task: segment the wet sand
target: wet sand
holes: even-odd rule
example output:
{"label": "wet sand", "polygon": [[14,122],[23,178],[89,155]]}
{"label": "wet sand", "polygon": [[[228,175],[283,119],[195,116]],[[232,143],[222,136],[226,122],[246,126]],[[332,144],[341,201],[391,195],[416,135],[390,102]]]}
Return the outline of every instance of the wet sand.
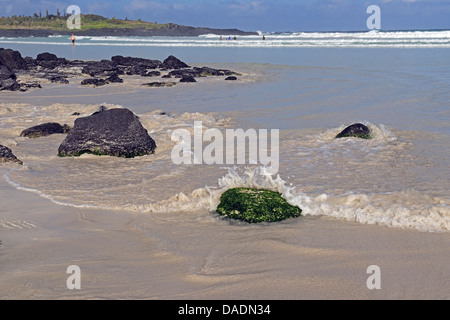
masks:
{"label": "wet sand", "polygon": [[[131,214],[126,212],[106,211],[59,206],[33,193],[17,190],[1,179],[2,204],[0,223],[1,236],[0,299],[257,299],[448,299],[450,286],[448,274],[450,240],[447,233],[427,233],[339,221],[331,218],[306,217],[285,222],[259,226],[233,224],[208,217],[208,213],[175,213],[168,216]],[[78,265],[81,270],[81,290],[70,290],[66,288],[67,268],[71,265]],[[366,269],[371,265],[379,265],[381,272],[381,289],[368,290],[366,283],[369,276]],[[190,220],[188,231],[185,223],[179,224],[179,219]]]}

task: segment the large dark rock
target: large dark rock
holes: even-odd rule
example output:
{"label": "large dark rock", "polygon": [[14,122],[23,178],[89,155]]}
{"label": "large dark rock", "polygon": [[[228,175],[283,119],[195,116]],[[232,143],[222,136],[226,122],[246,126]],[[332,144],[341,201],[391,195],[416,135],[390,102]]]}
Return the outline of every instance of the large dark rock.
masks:
{"label": "large dark rock", "polygon": [[23,164],[22,161],[18,160],[16,156],[12,153],[12,150],[2,145],[0,145],[0,163],[10,162],[17,163],[21,165]]}
{"label": "large dark rock", "polygon": [[355,137],[365,139],[370,139],[372,138],[370,129],[366,126],[365,125],[360,123],[356,123],[349,126],[336,136],[336,138],[353,137]]}
{"label": "large dark rock", "polygon": [[190,66],[180,60],[172,55],[169,56],[169,57],[164,60],[160,67],[160,68],[167,69],[176,69],[189,68]]}
{"label": "large dark rock", "polygon": [[25,137],[34,138],[46,136],[54,134],[64,134],[69,132],[71,128],[67,125],[61,125],[57,123],[45,123],[23,130],[20,135],[21,137]]}
{"label": "large dark rock", "polygon": [[301,215],[301,209],[288,203],[281,195],[280,193],[268,190],[245,188],[234,188],[228,190],[222,194],[220,203],[217,208],[218,213],[232,219],[239,219],[251,223],[280,221],[292,217],[297,217]]}
{"label": "large dark rock", "polygon": [[21,56],[20,52],[10,49],[6,49],[0,48],[0,65],[3,65],[7,67],[11,70],[24,70],[28,67],[27,63],[23,57]]}
{"label": "large dark rock", "polygon": [[138,117],[134,113],[127,109],[112,109],[98,112],[90,116],[76,119],[74,126],[60,146],[57,154],[62,157],[67,156],[79,156],[85,153],[89,153],[97,155],[107,155],[130,158],[137,156],[141,156],[153,153],[156,146],[155,142],[149,135],[147,131],[141,124]]}

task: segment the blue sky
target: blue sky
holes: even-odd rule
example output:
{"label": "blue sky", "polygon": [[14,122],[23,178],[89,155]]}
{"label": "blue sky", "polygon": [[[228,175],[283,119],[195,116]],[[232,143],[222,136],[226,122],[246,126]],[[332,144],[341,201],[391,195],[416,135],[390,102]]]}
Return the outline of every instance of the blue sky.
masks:
{"label": "blue sky", "polygon": [[156,21],[160,23],[171,22],[186,25],[219,28],[236,28],[249,31],[342,31],[367,30],[366,21],[370,15],[365,12],[370,5],[378,5],[381,9],[381,28],[387,30],[438,29],[450,29],[450,0],[292,0],[136,0],[60,0],[56,1],[44,0],[0,0],[0,16],[28,15],[48,9],[50,13],[55,13],[57,8],[61,11],[72,4],[80,6],[82,13],[92,13],[110,17],[134,19],[141,19],[145,21]]}

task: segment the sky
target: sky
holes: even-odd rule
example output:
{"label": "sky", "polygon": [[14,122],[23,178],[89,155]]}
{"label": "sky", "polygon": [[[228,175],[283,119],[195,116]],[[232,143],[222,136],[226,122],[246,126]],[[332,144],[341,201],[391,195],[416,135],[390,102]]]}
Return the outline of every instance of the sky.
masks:
{"label": "sky", "polygon": [[367,30],[366,20],[372,15],[366,12],[369,5],[376,5],[380,7],[381,13],[381,30],[409,30],[450,29],[450,0],[228,0],[84,0],[54,1],[46,0],[0,0],[0,16],[25,15],[48,11],[55,14],[57,9],[62,13],[70,4],[79,6],[83,14],[97,14],[111,18],[130,19],[166,23],[170,22],[178,24],[199,27],[224,28],[235,28],[246,31],[280,32],[287,31],[360,31]]}

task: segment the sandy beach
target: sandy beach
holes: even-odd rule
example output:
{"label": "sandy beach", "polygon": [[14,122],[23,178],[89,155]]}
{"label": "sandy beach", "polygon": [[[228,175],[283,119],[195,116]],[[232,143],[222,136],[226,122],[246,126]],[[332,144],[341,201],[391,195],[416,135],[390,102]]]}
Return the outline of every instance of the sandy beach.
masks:
{"label": "sandy beach", "polygon": [[[450,261],[447,253],[450,242],[448,234],[420,232],[346,222],[324,217],[310,217],[282,223],[262,226],[235,225],[222,221],[216,221],[205,214],[144,215],[58,206],[36,194],[16,189],[1,179],[2,204],[0,224],[2,244],[0,248],[1,265],[0,286],[1,299],[251,299],[287,300],[298,299],[449,299],[448,265]],[[67,267],[71,265],[78,265],[81,270],[81,290],[67,290]],[[365,284],[369,276],[366,272],[369,265],[378,265],[381,270],[381,289],[369,290]],[[164,236],[151,237],[154,230],[168,233]],[[188,222],[189,230],[179,225],[180,220]]]}

